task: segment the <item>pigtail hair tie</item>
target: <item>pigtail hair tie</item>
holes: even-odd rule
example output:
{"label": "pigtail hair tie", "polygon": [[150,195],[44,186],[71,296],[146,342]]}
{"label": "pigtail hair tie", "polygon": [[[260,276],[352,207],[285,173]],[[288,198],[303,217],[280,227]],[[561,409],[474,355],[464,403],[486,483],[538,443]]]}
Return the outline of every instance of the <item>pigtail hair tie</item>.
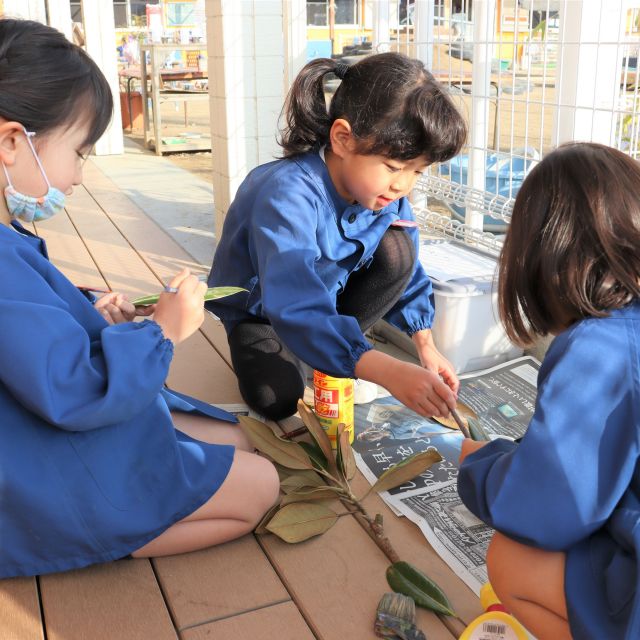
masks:
{"label": "pigtail hair tie", "polygon": [[334,75],[341,80],[343,80],[350,68],[348,64],[342,63],[337,63],[333,71]]}

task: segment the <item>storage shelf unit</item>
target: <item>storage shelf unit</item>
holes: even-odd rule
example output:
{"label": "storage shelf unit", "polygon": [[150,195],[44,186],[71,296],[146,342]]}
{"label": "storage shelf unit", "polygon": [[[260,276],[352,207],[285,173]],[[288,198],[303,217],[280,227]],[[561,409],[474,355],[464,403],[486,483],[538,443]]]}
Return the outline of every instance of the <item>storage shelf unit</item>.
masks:
{"label": "storage shelf unit", "polygon": [[[185,110],[189,102],[210,100],[208,91],[189,91],[166,88],[164,83],[183,80],[208,78],[206,73],[190,67],[169,69],[161,68],[168,53],[178,50],[185,51],[202,51],[203,45],[199,44],[152,44],[141,46],[141,78],[149,78],[150,90],[145,80],[141,82],[143,109],[144,145],[155,150],[156,156],[168,152],[211,150],[211,138],[207,137],[190,139],[186,137],[185,142],[167,144],[162,139],[161,105],[168,101],[185,103]],[[147,52],[149,52],[150,74],[147,68]]]}

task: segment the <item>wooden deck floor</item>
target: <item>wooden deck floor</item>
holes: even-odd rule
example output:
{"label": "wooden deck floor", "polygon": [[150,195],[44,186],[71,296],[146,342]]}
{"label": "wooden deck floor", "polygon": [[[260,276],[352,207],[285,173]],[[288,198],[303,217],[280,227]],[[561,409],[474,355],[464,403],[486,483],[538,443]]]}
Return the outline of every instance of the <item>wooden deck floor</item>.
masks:
{"label": "wooden deck floor", "polygon": [[[0,581],[0,638],[4,640],[147,640],[182,639],[367,640],[374,637],[373,622],[378,601],[388,587],[384,576],[388,561],[354,517],[346,515],[326,534],[297,545],[288,545],[273,536],[250,536],[200,552],[153,560],[125,560],[61,574]],[[134,296],[152,292],[185,265],[199,272],[204,270],[112,183],[93,163],[86,163],[84,187],[79,187],[69,201],[66,213],[38,226],[36,231],[47,240],[52,261],[76,284],[108,288]],[[231,366],[225,335],[220,323],[209,316],[199,332],[177,348],[168,383],[174,388],[213,403],[242,402]],[[403,559],[413,562],[442,586],[465,624],[481,612],[477,598],[436,555],[416,526],[404,518],[396,518],[376,494],[366,499],[370,511],[383,513],[386,531]],[[430,640],[450,640],[461,635],[462,623],[420,609],[417,622]],[[367,481],[359,474],[355,483],[356,493],[362,493]],[[291,429],[293,417],[285,427]]]}

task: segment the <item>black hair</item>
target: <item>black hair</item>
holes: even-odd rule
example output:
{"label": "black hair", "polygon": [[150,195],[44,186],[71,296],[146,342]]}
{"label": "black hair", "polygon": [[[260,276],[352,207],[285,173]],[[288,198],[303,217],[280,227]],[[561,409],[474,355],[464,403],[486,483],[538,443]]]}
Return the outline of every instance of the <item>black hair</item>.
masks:
{"label": "black hair", "polygon": [[[466,140],[466,125],[446,90],[419,61],[398,53],[391,52],[368,56],[347,69],[332,59],[317,59],[308,63],[297,76],[288,95],[284,110],[286,125],[281,134],[280,143],[284,150],[284,157],[290,157],[329,144],[329,132],[334,121],[342,117],[349,122],[359,153],[382,155],[399,160],[409,160],[425,155],[430,163],[446,161],[459,153]],[[328,112],[325,103],[323,80],[327,73],[336,73],[343,78],[331,101]]]}
{"label": "black hair", "polygon": [[528,345],[538,336],[559,332],[581,318],[602,317],[640,297],[640,163],[620,151],[597,143],[568,143],[547,155],[528,175],[518,193],[501,255],[499,274],[499,310],[509,338],[522,345]]}
{"label": "black hair", "polygon": [[0,22],[0,116],[10,121],[17,121],[27,129],[43,135],[60,126],[70,125],[75,121],[84,119],[89,122],[88,134],[83,146],[91,146],[101,137],[108,125],[113,113],[113,98],[108,82],[94,61],[81,48],[67,40],[63,34],[52,28],[34,21],[2,18]]}

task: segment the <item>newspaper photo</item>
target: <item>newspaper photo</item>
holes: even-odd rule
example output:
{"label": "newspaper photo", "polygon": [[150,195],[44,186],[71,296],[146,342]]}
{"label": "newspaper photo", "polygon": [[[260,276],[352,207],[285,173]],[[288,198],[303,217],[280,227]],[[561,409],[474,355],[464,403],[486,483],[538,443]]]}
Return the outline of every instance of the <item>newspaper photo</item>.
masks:
{"label": "newspaper photo", "polygon": [[[383,472],[412,455],[434,447],[444,459],[404,484],[380,495],[396,514],[405,516],[418,525],[428,541],[455,573],[476,593],[487,579],[485,560],[487,548],[493,531],[467,510],[457,494],[458,459],[463,438],[461,432],[446,427],[431,419],[421,417],[390,395],[355,407],[355,432],[353,448],[358,468],[372,485]],[[485,370],[460,376],[459,400],[475,412],[482,426],[491,437],[519,438],[523,435],[533,414],[537,389],[536,383],[540,363],[532,357],[523,357]]]}

